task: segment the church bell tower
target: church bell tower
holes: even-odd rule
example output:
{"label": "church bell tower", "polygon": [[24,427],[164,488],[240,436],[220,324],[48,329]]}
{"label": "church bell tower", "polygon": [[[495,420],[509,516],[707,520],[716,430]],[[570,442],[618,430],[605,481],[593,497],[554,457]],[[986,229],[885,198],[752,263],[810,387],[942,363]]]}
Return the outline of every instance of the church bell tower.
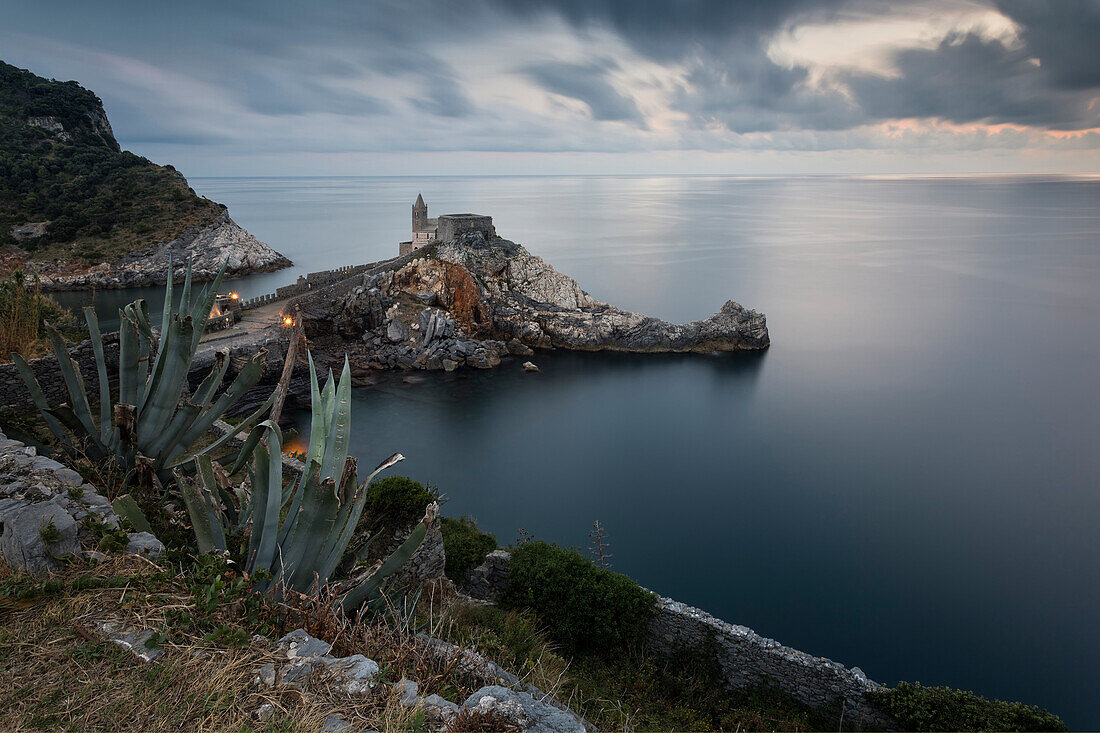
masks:
{"label": "church bell tower", "polygon": [[418,193],[418,197],[412,207],[412,232],[422,231],[425,227],[427,222],[427,207],[423,199],[422,195]]}

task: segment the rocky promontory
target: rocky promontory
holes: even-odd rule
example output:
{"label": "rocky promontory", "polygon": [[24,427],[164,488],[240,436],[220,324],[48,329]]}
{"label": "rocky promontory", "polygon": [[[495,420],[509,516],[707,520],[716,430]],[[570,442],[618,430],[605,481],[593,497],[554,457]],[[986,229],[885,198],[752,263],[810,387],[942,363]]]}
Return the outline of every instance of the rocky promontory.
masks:
{"label": "rocky promontory", "polygon": [[505,355],[527,356],[536,348],[645,353],[709,353],[765,349],[770,343],[765,316],[729,300],[711,318],[680,325],[621,309],[591,297],[573,280],[514,242],[473,233],[448,242],[431,245],[363,277],[362,283],[336,298],[322,292],[299,299],[307,335],[320,350],[348,355],[357,367],[378,369],[395,368],[451,371],[463,365],[479,368],[495,367]]}
{"label": "rocky promontory", "polygon": [[197,280],[212,280],[224,261],[227,277],[278,270],[291,265],[291,261],[245,230],[230,218],[224,207],[213,222],[205,226],[192,228],[171,241],[130,252],[116,262],[76,268],[55,267],[35,268],[40,274],[43,288],[48,290],[111,289],[163,285],[166,281],[169,261],[173,262],[177,278],[182,277],[187,263],[191,262],[193,277]]}

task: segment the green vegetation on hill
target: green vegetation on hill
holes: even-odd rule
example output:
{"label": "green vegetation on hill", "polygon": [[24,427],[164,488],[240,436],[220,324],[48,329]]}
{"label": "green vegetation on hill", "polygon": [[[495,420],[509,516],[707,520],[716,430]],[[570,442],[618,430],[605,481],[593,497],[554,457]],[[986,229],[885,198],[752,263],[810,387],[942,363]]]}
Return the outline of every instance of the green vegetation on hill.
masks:
{"label": "green vegetation on hill", "polygon": [[[131,251],[172,240],[192,228],[209,225],[225,208],[195,194],[181,174],[170,166],[158,166],[147,159],[119,149],[98,97],[73,81],[62,82],[46,79],[0,61],[0,245],[15,245],[36,259],[71,258],[89,264],[116,260]],[[44,235],[17,239],[11,228],[46,221]]]}

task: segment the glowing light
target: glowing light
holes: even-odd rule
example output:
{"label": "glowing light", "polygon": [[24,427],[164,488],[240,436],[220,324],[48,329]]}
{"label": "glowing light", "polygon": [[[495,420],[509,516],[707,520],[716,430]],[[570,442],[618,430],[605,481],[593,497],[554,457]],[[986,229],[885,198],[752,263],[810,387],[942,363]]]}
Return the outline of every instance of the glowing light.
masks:
{"label": "glowing light", "polygon": [[283,321],[284,325],[290,326],[294,324],[294,320],[293,318],[289,316],[284,316]]}
{"label": "glowing light", "polygon": [[238,300],[240,297],[238,293],[234,292],[233,294],[232,292],[230,297],[234,300]]}

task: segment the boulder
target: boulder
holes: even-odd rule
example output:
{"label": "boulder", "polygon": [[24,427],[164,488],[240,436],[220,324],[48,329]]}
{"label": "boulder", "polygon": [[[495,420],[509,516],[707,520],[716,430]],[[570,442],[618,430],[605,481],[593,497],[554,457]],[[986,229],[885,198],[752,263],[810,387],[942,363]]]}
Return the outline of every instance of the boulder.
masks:
{"label": "boulder", "polygon": [[137,532],[128,534],[129,541],[125,549],[125,554],[130,555],[141,555],[146,557],[151,560],[159,559],[164,553],[164,545],[152,534],[148,532]]}
{"label": "boulder", "polygon": [[9,563],[31,574],[40,575],[59,568],[63,557],[76,555],[80,550],[77,524],[71,515],[53,501],[44,501],[31,504],[17,504],[0,515],[3,533],[0,537],[0,549]]}
{"label": "boulder", "polygon": [[580,718],[568,711],[534,698],[531,694],[514,690],[497,685],[483,687],[468,697],[464,706],[471,711],[492,712],[515,723],[519,727],[528,732],[583,733],[587,730]]}

